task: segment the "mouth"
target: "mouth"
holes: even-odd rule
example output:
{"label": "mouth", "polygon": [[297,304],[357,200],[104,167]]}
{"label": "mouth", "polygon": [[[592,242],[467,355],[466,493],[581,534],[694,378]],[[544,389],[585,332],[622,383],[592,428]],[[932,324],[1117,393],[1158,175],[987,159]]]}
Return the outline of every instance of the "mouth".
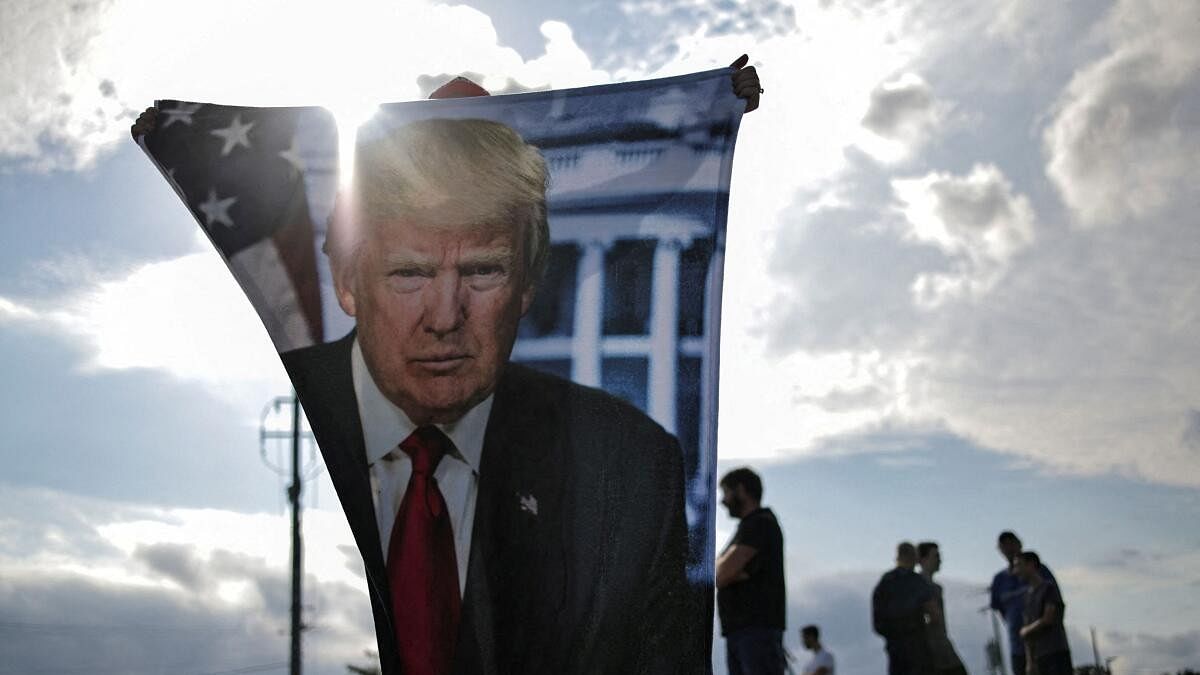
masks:
{"label": "mouth", "polygon": [[450,353],[424,357],[413,359],[413,364],[418,368],[435,373],[446,373],[454,371],[467,361],[470,357],[466,354],[460,353]]}

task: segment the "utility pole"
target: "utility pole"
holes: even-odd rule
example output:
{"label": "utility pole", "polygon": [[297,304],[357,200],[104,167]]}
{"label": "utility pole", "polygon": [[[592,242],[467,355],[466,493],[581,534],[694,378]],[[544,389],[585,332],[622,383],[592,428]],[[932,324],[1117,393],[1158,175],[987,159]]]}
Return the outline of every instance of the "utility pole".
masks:
{"label": "utility pole", "polygon": [[299,446],[300,442],[300,408],[298,397],[293,393],[292,408],[292,446],[291,450],[292,482],[288,490],[292,514],[291,562],[292,566],[291,610],[290,675],[301,675],[301,610],[302,588],[301,590],[303,548],[301,526],[301,491]]}
{"label": "utility pole", "polygon": [[1103,673],[1107,672],[1101,661],[1098,646],[1096,635],[1096,628],[1092,625],[1090,629],[1094,660],[1095,667],[1098,673]]}
{"label": "utility pole", "polygon": [[[996,650],[995,669],[997,675],[1007,675],[1007,670],[1005,666],[1003,654],[1003,644],[1001,636],[1000,620],[996,612],[992,610],[989,604],[984,610],[990,615],[993,631],[993,638]],[[1009,651],[1011,652],[1011,646]]]}
{"label": "utility pole", "polygon": [[[265,464],[281,475],[285,475],[284,469],[268,459],[266,448],[268,440],[290,440],[290,474],[291,482],[287,489],[291,512],[291,606],[290,629],[290,675],[301,675],[302,665],[301,635],[305,627],[302,621],[302,595],[303,549],[301,520],[302,506],[301,498],[303,481],[310,478],[302,468],[300,453],[302,436],[311,438],[311,434],[301,431],[301,409],[297,395],[293,394],[289,397],[277,397],[264,409],[260,424],[260,453]],[[277,418],[283,405],[291,405],[290,429],[269,428],[267,422],[268,416]]]}
{"label": "utility pole", "polygon": [[[1000,624],[998,616],[988,604],[980,608],[979,612],[989,617],[991,622],[993,633],[993,638],[987,641],[984,648],[986,669],[989,675],[1008,675],[1004,660]],[[988,593],[986,587],[983,592]]]}

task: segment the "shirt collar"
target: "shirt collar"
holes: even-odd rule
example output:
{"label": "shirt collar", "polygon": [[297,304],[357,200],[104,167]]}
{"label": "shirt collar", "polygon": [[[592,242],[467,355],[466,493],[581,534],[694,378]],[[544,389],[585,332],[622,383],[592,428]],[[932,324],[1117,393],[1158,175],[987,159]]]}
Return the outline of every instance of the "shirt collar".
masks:
{"label": "shirt collar", "polygon": [[[351,350],[351,367],[353,383],[363,430],[366,458],[370,466],[392,451],[417,428],[403,410],[390,401],[379,389],[367,368],[356,337]],[[486,399],[471,409],[454,423],[436,425],[452,440],[457,452],[452,456],[468,465],[474,473],[478,474],[483,442],[494,396],[489,395]]]}

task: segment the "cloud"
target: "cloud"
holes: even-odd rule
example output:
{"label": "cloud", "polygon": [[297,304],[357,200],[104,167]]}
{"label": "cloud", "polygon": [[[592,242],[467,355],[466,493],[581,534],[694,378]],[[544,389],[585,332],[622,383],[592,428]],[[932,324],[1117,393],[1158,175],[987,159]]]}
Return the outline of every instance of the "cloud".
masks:
{"label": "cloud", "polygon": [[116,139],[114,130],[129,112],[118,96],[116,84],[97,72],[93,49],[104,28],[104,22],[109,6],[105,3],[36,2],[32,0],[5,3],[4,20],[0,22],[0,43],[6,45],[0,66],[0,131],[0,161],[6,160],[34,170],[55,167],[77,168],[90,164],[102,150],[112,146]]}
{"label": "cloud", "polygon": [[1012,185],[995,165],[976,165],[965,177],[935,172],[918,179],[897,179],[892,184],[911,229],[909,235],[917,240],[934,244],[953,260],[954,273],[919,274],[912,288],[918,304],[924,307],[933,307],[955,297],[980,295],[990,289],[1002,276],[1012,255],[1031,244],[1034,238],[1035,216],[1028,198],[1014,192]]}
{"label": "cloud", "polygon": [[919,76],[913,73],[906,73],[881,83],[871,92],[869,106],[862,120],[862,125],[875,135],[858,142],[862,147],[874,156],[885,161],[896,161],[910,156],[918,151],[946,118],[949,106],[935,100],[931,87]]}
{"label": "cloud", "polygon": [[[104,277],[86,274],[75,278],[66,291],[36,300],[18,301],[0,297],[0,321],[20,322],[29,329],[67,336],[84,346],[85,356],[77,368],[83,373],[145,369],[156,370],[187,381],[202,383],[224,399],[259,406],[274,391],[287,391],[288,385],[275,351],[256,313],[218,255],[210,250],[140,265]],[[46,263],[45,269],[57,269],[63,265]]]}
{"label": "cloud", "polygon": [[1200,631],[1193,630],[1166,636],[1118,631],[1104,631],[1100,634],[1099,643],[1102,658],[1114,658],[1112,665],[1113,675],[1130,675],[1148,672],[1174,673],[1188,668],[1195,669],[1200,662]]}
{"label": "cloud", "polygon": [[[619,70],[648,72],[659,69],[686,50],[686,42],[699,43],[725,37],[735,37],[742,44],[755,44],[755,56],[759,55],[761,44],[773,38],[793,35],[802,27],[797,6],[779,0],[721,1],[687,0],[680,2],[661,2],[657,0],[624,0],[619,5],[623,20],[618,27],[623,43],[638,45],[636,50],[617,50],[605,56],[606,60]],[[726,65],[743,52],[732,48],[718,54]],[[688,36],[684,38],[663,40],[662,36]]]}
{"label": "cloud", "polygon": [[202,562],[196,555],[194,547],[182,544],[160,543],[140,544],[134,550],[132,558],[145,564],[152,573],[166,577],[186,590],[195,591],[206,589],[210,583]]}
{"label": "cloud", "polygon": [[[207,510],[160,509],[100,500],[85,499],[62,493],[15,488],[4,491],[5,513],[20,519],[22,534],[6,519],[0,521],[0,604],[6,608],[0,636],[6,667],[17,672],[72,672],[83,668],[96,673],[215,672],[287,661],[287,629],[290,604],[287,518]],[[352,540],[340,514],[309,510],[305,517],[307,550],[305,586],[305,671],[329,675],[345,672],[345,663],[363,663],[363,652],[375,644],[370,608],[361,579],[346,572],[340,547]],[[76,545],[77,541],[104,541],[102,547]],[[69,521],[45,514],[73,514]],[[41,535],[14,540],[32,531]]]}
{"label": "cloud", "polygon": [[20,170],[83,169],[124,140],[133,117],[158,97],[249,105],[327,105],[336,112],[359,113],[382,101],[411,99],[419,95],[418,77],[424,74],[471,72],[481,75],[485,86],[505,87],[510,78],[524,88],[589,85],[611,80],[607,71],[593,68],[589,57],[578,47],[567,24],[550,20],[541,26],[546,52],[529,61],[500,43],[490,17],[472,8],[425,2],[406,3],[402,8],[384,0],[360,0],[335,7],[273,0],[251,5],[227,0],[209,3],[173,2],[150,6],[130,0],[91,3],[35,2],[6,3],[0,38],[6,49],[0,81],[0,162]]}
{"label": "cloud", "polygon": [[[886,163],[864,151],[858,130],[829,125],[826,139],[806,145],[789,200],[781,200],[779,172],[754,161],[793,154],[765,148],[756,153],[740,140],[737,173],[747,161],[760,184],[733,187],[725,325],[746,327],[744,335],[724,338],[722,383],[731,391],[761,391],[754,404],[723,398],[721,429],[738,428],[737,441],[722,435],[722,447],[773,459],[818,450],[822,438],[887,425],[945,429],[1053,472],[1094,474],[1110,472],[1178,485],[1200,485],[1194,416],[1200,383],[1188,364],[1196,360],[1200,315],[1193,306],[1200,285],[1192,269],[1200,247],[1187,226],[1188,191],[1175,189],[1156,217],[1142,218],[1131,228],[1075,228],[1044,175],[1040,138],[1046,112],[1069,86],[1071,67],[1088,49],[1057,19],[1048,42],[1059,46],[1037,63],[1016,63],[1011,35],[984,31],[991,6],[956,14],[946,3],[926,2],[896,18],[868,4],[864,25],[892,27],[896,47],[889,68],[873,79],[850,75],[863,107],[840,112],[858,121],[866,109],[871,126],[885,132],[927,112],[926,99],[943,100],[962,115],[935,126],[904,165]],[[807,91],[808,100],[854,99],[848,85],[838,98]],[[773,129],[809,126],[805,120],[773,121]],[[746,433],[765,414],[779,422]],[[880,81],[905,94],[888,101]],[[1168,107],[1174,120],[1187,122],[1189,113]],[[818,161],[832,145],[839,161]],[[808,110],[801,95],[787,110]],[[1120,199],[1131,191],[1113,186],[1108,193]],[[764,245],[739,242],[739,224],[743,233]],[[1183,145],[1167,154],[1190,157]],[[930,27],[917,41],[911,31]],[[861,64],[849,55],[836,63]]]}
{"label": "cloud", "polygon": [[1200,53],[1194,47],[1200,36],[1200,7],[1194,3],[1122,0],[1115,5],[1098,30],[1108,49],[1102,57],[1079,68],[1053,108],[1053,119],[1043,134],[1049,176],[1081,224],[1090,225],[1153,218],[1178,205],[1195,202],[1200,193],[1192,176],[1200,147]]}
{"label": "cloud", "polygon": [[0,322],[19,321],[29,321],[37,318],[37,313],[33,310],[26,306],[8,299],[0,297]]}

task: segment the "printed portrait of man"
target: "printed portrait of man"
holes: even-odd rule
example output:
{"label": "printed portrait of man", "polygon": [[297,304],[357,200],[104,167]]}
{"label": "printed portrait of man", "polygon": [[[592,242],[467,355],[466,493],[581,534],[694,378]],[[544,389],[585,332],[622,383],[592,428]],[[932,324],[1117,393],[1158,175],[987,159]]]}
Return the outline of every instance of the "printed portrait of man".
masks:
{"label": "printed portrait of man", "polygon": [[365,562],[383,673],[674,673],[698,670],[710,625],[685,576],[686,534],[682,456],[677,439],[633,406],[614,396],[509,362],[520,321],[532,302],[548,260],[547,167],[541,153],[505,124],[481,119],[429,119],[397,125],[375,124],[359,132],[352,185],[341,194],[325,245],[338,303],[357,327],[340,340],[282,354]]}

